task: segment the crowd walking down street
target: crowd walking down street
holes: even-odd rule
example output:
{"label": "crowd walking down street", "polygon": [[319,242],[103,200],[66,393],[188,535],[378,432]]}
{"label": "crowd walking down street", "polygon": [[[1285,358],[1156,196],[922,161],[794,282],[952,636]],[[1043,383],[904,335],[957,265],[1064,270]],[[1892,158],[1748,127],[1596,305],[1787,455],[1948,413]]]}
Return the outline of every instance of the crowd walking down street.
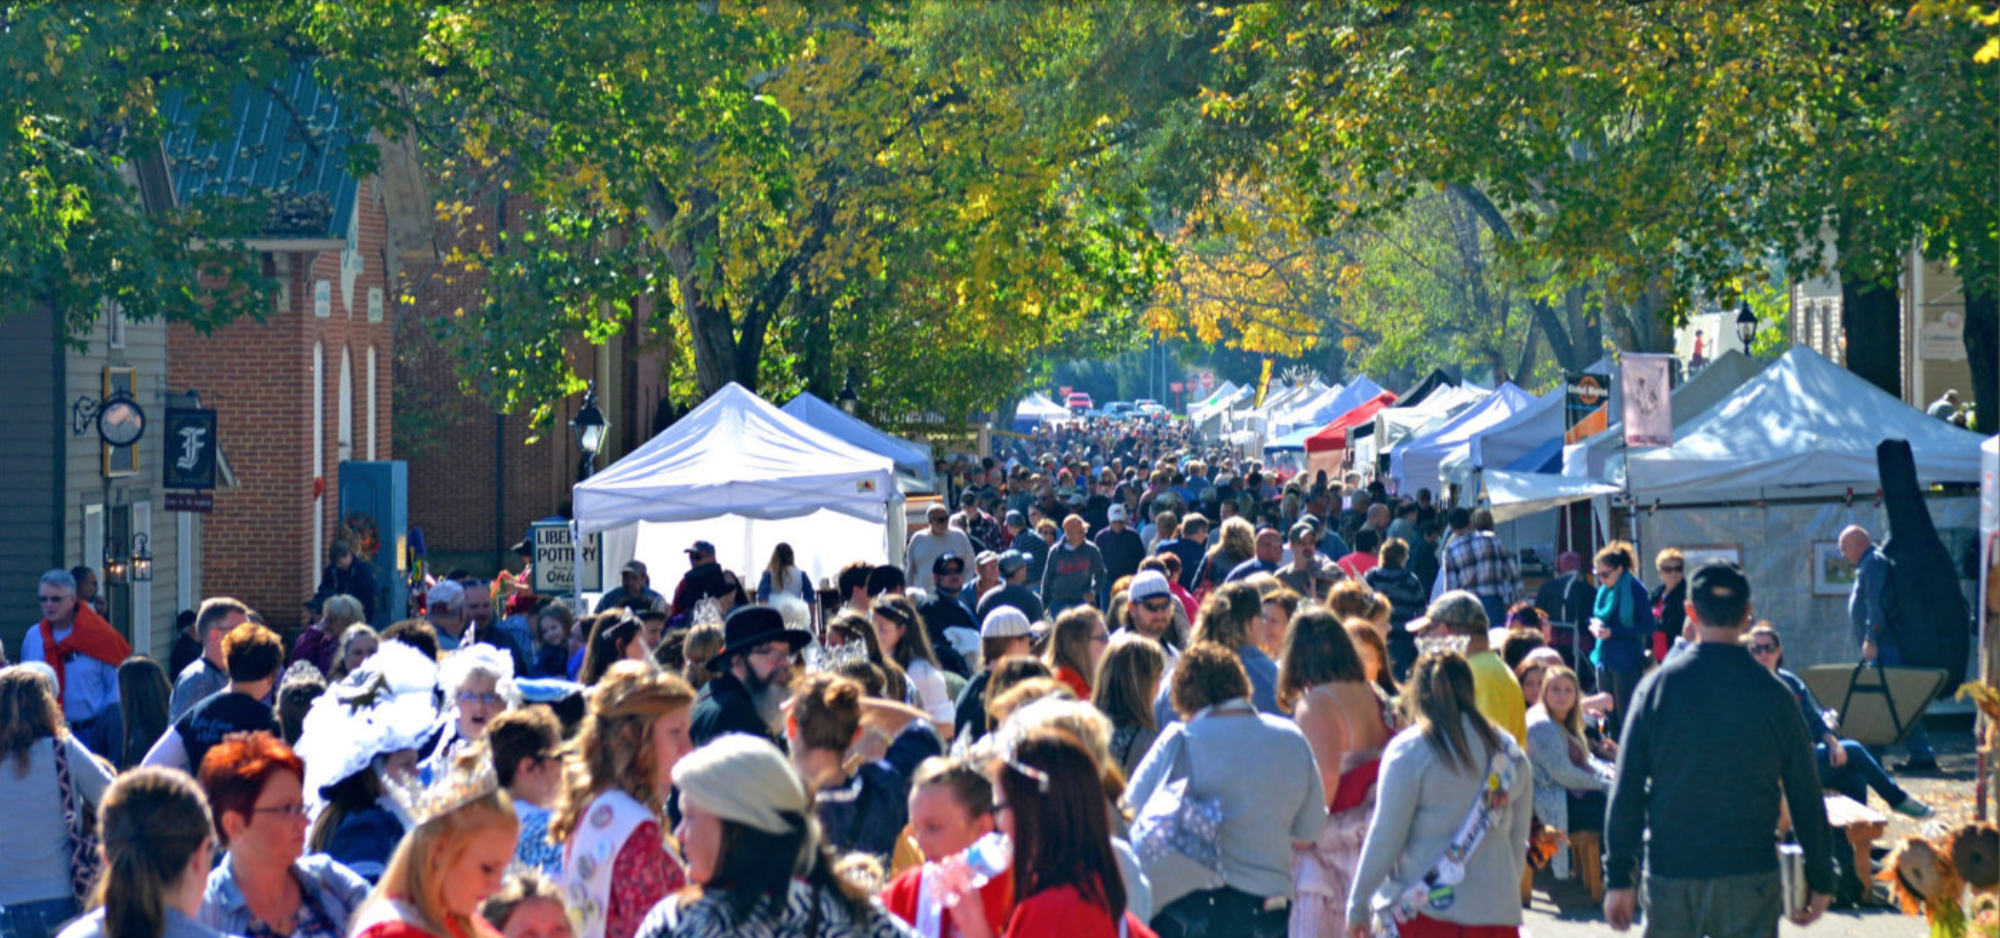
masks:
{"label": "crowd walking down street", "polygon": [[[219,596],[194,611],[191,659],[175,674],[131,650],[81,601],[71,572],[52,569],[39,583],[41,620],[0,680],[0,799],[18,808],[0,828],[0,900],[10,938],[98,935],[618,938],[736,934],[925,936],[1495,935],[1562,926],[1536,912],[1534,890],[1589,896],[1610,928],[1659,935],[1765,935],[1821,917],[1840,888],[1823,788],[1918,820],[1932,813],[1900,775],[1936,766],[1921,735],[1894,769],[1839,732],[1794,672],[1739,567],[1662,552],[1650,590],[1631,546],[1614,542],[1531,591],[1486,512],[1391,496],[1379,482],[1279,473],[1204,447],[1172,423],[1076,423],[1043,430],[982,461],[953,460],[901,567],[845,567],[824,611],[786,543],[764,571],[727,571],[700,541],[669,601],[636,561],[588,615],[522,589],[522,578],[438,580],[417,603],[423,613],[376,634],[337,592],[291,650],[252,608]],[[1840,538],[1858,570],[1851,607],[1858,656],[1894,660],[1894,589],[1865,530]],[[1796,859],[1799,886],[1782,881],[1780,828]],[[1558,643],[1548,622],[1580,616],[1590,625]]]}

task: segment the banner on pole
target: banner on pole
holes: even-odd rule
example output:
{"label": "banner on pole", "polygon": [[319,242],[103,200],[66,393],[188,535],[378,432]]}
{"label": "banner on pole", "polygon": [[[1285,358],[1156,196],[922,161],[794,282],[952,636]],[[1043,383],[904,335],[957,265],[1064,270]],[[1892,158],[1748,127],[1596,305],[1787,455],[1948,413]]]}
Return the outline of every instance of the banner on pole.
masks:
{"label": "banner on pole", "polygon": [[1566,431],[1564,437],[1564,445],[1573,444],[1608,428],[1608,402],[1610,393],[1608,376],[1594,373],[1570,373],[1565,376],[1565,393],[1564,406]]}
{"label": "banner on pole", "polygon": [[1272,359],[1266,358],[1263,362],[1258,388],[1253,405],[1253,409],[1261,409],[1266,398],[1272,374],[1273,364]]}
{"label": "banner on pole", "polygon": [[1628,447],[1659,447],[1672,445],[1673,435],[1670,395],[1671,356],[1660,354],[1625,354],[1621,359],[1620,386],[1625,441]]}

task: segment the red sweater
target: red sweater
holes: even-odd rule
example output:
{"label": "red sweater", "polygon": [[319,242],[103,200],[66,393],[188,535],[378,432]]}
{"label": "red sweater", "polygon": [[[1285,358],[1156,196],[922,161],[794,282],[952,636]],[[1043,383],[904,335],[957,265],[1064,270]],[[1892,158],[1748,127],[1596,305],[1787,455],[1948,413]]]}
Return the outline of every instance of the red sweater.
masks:
{"label": "red sweater", "polygon": [[[880,896],[884,908],[904,922],[915,927],[921,884],[922,867],[920,863],[908,869],[893,879]],[[1013,881],[1010,869],[980,888],[980,897],[989,923],[1004,923],[1012,910]],[[947,938],[955,934],[951,910],[947,908],[940,912],[941,935]]]}
{"label": "red sweater", "polygon": [[[1118,938],[1118,928],[1106,909],[1099,904],[1086,900],[1076,887],[1067,885],[1040,891],[1017,905],[1002,934],[1007,938]],[[1128,911],[1125,916],[1128,938],[1156,938],[1155,933]]]}

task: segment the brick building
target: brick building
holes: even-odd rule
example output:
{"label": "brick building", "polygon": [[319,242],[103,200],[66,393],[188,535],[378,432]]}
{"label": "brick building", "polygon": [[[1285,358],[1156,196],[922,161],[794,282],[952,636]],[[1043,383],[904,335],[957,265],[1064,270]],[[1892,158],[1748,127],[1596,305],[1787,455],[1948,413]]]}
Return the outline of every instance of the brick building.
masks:
{"label": "brick building", "polygon": [[[436,254],[430,240],[430,210],[415,160],[378,137],[382,153],[377,175],[355,180],[345,169],[345,149],[357,133],[350,112],[302,70],[288,83],[272,89],[243,89],[230,102],[234,132],[203,145],[184,130],[166,140],[166,156],[176,199],[263,192],[274,204],[265,230],[246,237],[281,283],[265,321],[240,321],[206,336],[178,324],[168,332],[168,386],[199,391],[204,405],[218,411],[218,438],[238,484],[215,494],[213,511],[202,520],[201,595],[236,595],[281,628],[299,624],[337,528],[338,467],[343,461],[392,459],[395,337],[391,287],[406,262],[428,263]],[[177,127],[189,127],[195,105],[179,101],[169,112]]]}
{"label": "brick building", "polygon": [[[579,452],[568,424],[583,403],[580,393],[558,403],[550,425],[536,432],[525,415],[505,415],[460,389],[450,356],[435,338],[427,320],[478,309],[485,285],[484,272],[416,271],[413,267],[406,282],[417,312],[399,328],[395,382],[409,438],[398,438],[395,457],[409,462],[411,526],[423,530],[430,570],[440,573],[459,566],[483,577],[522,565],[507,549],[524,536],[530,522],[564,512],[579,464]],[[601,469],[648,439],[657,428],[666,390],[665,370],[657,354],[637,350],[628,337],[645,333],[651,305],[641,298],[631,326],[602,347],[577,346],[571,359],[579,376],[595,383],[599,407],[610,426],[596,466]],[[524,200],[515,197],[484,209],[482,229],[468,233],[458,245],[470,253],[488,230],[522,231]],[[444,236],[443,253],[449,253],[451,236]]]}

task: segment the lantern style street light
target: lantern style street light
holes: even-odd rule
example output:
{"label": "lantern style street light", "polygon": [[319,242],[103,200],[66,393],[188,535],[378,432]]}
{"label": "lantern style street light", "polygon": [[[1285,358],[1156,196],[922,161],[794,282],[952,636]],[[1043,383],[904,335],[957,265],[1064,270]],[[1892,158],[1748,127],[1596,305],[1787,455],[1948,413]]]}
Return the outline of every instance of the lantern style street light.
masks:
{"label": "lantern style street light", "polygon": [[1744,300],[1735,321],[1736,332],[1744,349],[1747,353],[1758,329],[1759,323],[1748,302]]}
{"label": "lantern style street light", "polygon": [[132,553],[129,563],[129,578],[133,583],[151,582],[153,573],[153,558],[149,550],[149,536],[142,532],[134,536]]}
{"label": "lantern style street light", "polygon": [[571,422],[571,426],[576,436],[581,455],[577,478],[579,482],[588,478],[594,470],[594,462],[601,449],[607,426],[604,416],[597,406],[593,380],[587,388],[583,405]]}
{"label": "lantern style street light", "polygon": [[837,405],[846,413],[851,416],[855,414],[859,399],[854,387],[854,370],[850,368],[847,373],[844,384],[837,396]]}

